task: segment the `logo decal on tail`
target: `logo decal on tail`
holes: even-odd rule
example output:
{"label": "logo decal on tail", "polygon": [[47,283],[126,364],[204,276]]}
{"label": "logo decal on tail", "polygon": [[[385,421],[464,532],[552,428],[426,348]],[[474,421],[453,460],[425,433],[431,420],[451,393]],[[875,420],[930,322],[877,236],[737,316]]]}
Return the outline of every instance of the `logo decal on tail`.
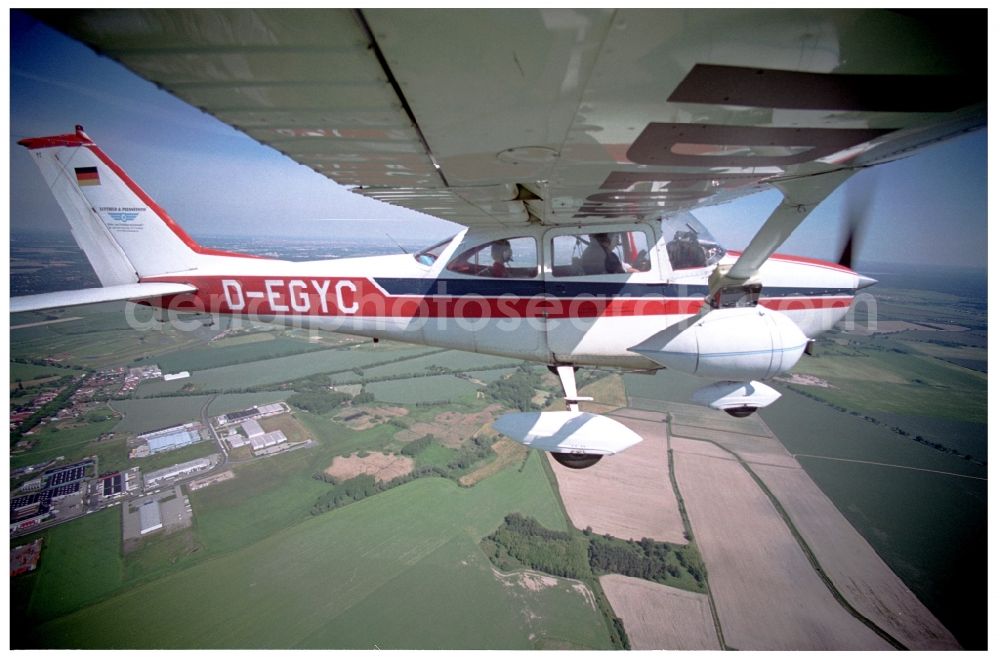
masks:
{"label": "logo decal on tail", "polygon": [[101,211],[106,211],[108,215],[113,221],[126,223],[134,220],[138,217],[139,213],[145,211],[145,208],[117,208],[101,207]]}

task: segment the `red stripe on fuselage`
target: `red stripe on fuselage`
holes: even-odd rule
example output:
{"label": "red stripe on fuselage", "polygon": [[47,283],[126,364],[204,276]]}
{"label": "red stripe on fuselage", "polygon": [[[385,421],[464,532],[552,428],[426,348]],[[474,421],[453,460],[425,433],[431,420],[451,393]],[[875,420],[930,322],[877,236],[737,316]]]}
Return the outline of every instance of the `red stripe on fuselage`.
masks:
{"label": "red stripe on fuselage", "polygon": [[[218,277],[196,276],[182,280],[172,277],[145,278],[144,282],[180,282],[197,287],[198,293],[172,296],[162,299],[162,306],[177,310],[257,316],[307,316],[328,317],[508,319],[547,318],[553,319],[622,317],[696,314],[703,305],[703,298],[633,297],[613,297],[579,296],[568,298],[549,295],[520,296],[444,295],[390,295],[367,278],[346,278]],[[778,311],[842,308],[851,305],[852,296],[762,298],[761,304]]]}
{"label": "red stripe on fuselage", "polygon": [[[858,274],[849,268],[836,263],[814,258],[791,255],[779,253],[774,253],[767,259],[770,259],[804,265],[825,267],[830,269],[853,274]],[[743,252],[732,250],[727,250],[727,256],[740,257]]]}

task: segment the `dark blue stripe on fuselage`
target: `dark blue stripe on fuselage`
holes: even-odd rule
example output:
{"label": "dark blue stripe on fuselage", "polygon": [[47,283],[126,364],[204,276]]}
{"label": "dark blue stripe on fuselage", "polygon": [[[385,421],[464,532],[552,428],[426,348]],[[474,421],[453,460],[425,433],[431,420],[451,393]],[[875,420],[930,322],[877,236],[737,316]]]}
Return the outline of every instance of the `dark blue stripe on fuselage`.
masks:
{"label": "dark blue stripe on fuselage", "polygon": [[[641,283],[549,280],[487,279],[469,279],[375,278],[376,283],[391,295],[406,296],[457,296],[476,295],[486,297],[498,297],[504,295],[512,295],[518,297],[530,297],[547,293],[560,297],[590,296],[595,297],[653,297],[684,298],[703,297],[709,294],[708,285],[685,285],[654,283]],[[765,287],[760,295],[765,298],[853,296],[856,290],[844,288]]]}

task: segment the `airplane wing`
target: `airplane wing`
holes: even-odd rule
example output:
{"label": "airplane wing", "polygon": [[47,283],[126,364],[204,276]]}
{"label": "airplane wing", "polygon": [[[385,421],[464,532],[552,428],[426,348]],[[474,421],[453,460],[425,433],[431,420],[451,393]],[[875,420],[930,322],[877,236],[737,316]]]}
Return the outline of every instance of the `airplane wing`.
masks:
{"label": "airplane wing", "polygon": [[[947,12],[856,10],[243,10],[223,11],[138,9],[35,12],[45,21],[245,133],[361,194],[466,225],[580,224],[614,222],[722,203],[776,184],[792,191],[817,188],[793,183],[820,174],[838,182],[857,169],[903,157],[922,147],[986,124],[986,10]],[[767,249],[755,250],[738,271],[752,272]],[[774,242],[792,226],[786,223],[765,242]],[[820,202],[833,185],[821,189]]]}
{"label": "airplane wing", "polygon": [[64,291],[13,297],[10,300],[10,313],[24,312],[92,304],[96,303],[126,300],[140,300],[178,294],[193,293],[197,291],[197,287],[183,284],[151,282],[153,283],[138,283]]}

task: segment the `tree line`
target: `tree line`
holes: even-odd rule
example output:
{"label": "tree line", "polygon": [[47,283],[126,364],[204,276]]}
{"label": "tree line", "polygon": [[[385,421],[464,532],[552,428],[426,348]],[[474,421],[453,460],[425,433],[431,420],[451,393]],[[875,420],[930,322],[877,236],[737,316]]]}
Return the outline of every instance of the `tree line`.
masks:
{"label": "tree line", "polygon": [[614,573],[682,587],[695,583],[697,591],[705,591],[705,575],[701,560],[693,546],[679,546],[646,538],[639,541],[618,539],[609,535],[595,535],[589,528],[581,534],[549,530],[532,518],[514,512],[505,517],[504,521],[494,533],[483,540],[482,546],[488,557],[504,571],[527,567],[554,575],[579,579]]}

